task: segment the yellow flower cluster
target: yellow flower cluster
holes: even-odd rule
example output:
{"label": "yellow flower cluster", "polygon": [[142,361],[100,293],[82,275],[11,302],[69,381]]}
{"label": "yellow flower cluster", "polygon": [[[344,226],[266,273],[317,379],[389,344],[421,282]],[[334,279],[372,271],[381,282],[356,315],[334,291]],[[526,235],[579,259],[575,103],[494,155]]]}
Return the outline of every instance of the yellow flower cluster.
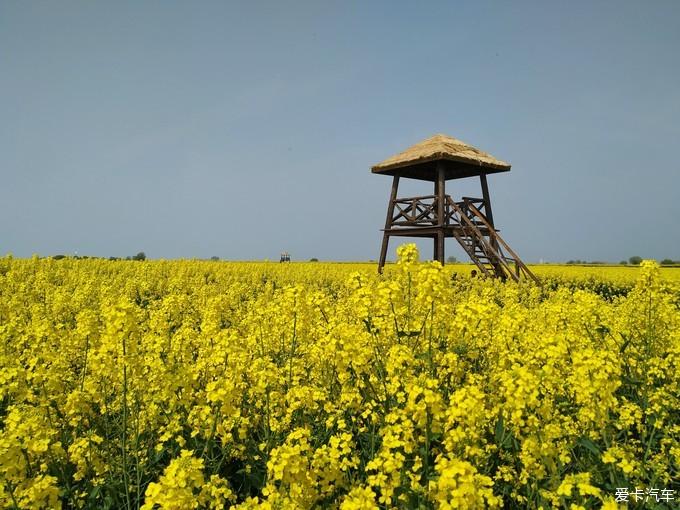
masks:
{"label": "yellow flower cluster", "polygon": [[215,508],[224,508],[226,500],[231,499],[232,493],[225,481],[215,474],[211,476],[209,483],[205,481],[203,473],[204,460],[193,457],[192,452],[187,450],[182,450],[179,456],[171,461],[158,482],[153,482],[148,485],[145,494],[146,500],[141,510],[151,510],[155,508],[182,510],[202,507]]}
{"label": "yellow flower cluster", "polygon": [[234,263],[199,261],[121,261],[0,258],[0,506],[9,508],[276,509],[334,508],[343,510],[385,508],[617,508],[613,496],[617,487],[678,487],[680,464],[680,286],[649,260],[633,270],[636,277],[583,276],[575,266],[558,270],[541,286],[467,277],[466,266],[421,262],[415,244],[399,247],[399,261],[378,275],[374,264]]}

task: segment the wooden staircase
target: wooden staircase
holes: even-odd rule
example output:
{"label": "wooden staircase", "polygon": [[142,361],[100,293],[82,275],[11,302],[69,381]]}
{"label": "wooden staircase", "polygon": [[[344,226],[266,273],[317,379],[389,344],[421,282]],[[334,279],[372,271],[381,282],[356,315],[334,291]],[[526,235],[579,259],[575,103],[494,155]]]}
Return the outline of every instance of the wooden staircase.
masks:
{"label": "wooden staircase", "polygon": [[503,239],[476,205],[481,200],[464,197],[462,202],[456,202],[447,194],[445,207],[446,225],[450,227],[453,236],[460,244],[484,276],[497,276],[503,280],[532,280],[539,283],[537,278]]}

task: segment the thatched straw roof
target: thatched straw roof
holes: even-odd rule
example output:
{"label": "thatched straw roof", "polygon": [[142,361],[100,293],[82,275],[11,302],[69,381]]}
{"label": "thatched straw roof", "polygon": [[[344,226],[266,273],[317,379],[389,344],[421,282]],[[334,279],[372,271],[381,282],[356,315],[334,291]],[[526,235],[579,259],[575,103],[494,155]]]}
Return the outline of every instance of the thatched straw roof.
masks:
{"label": "thatched straw roof", "polygon": [[412,178],[427,180],[434,180],[436,163],[440,161],[444,163],[447,179],[452,179],[487,173],[510,171],[510,165],[466,143],[452,137],[442,134],[437,134],[373,166],[371,172],[390,175],[399,175]]}

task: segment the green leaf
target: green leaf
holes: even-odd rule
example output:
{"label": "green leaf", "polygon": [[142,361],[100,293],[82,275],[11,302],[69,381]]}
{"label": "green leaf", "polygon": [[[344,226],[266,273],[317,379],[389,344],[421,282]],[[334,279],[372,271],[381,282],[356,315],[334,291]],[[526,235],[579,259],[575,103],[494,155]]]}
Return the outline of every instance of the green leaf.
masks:
{"label": "green leaf", "polygon": [[599,456],[601,453],[600,449],[588,438],[586,437],[581,437],[578,441],[577,440],[578,444],[584,447],[590,451],[594,454]]}
{"label": "green leaf", "polygon": [[502,414],[499,414],[499,417],[496,423],[495,428],[495,440],[498,445],[501,446],[504,439],[505,433],[504,421]]}

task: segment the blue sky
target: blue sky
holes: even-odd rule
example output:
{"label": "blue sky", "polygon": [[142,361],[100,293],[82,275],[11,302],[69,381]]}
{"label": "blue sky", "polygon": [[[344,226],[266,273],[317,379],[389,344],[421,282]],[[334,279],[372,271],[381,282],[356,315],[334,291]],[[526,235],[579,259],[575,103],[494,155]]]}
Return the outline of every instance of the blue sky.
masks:
{"label": "blue sky", "polygon": [[[377,258],[391,179],[370,173],[369,166],[435,133],[447,133],[513,164],[512,172],[488,177],[495,219],[505,239],[527,260],[619,260],[634,256],[680,259],[680,164],[675,154],[680,138],[680,2],[332,2],[1,2],[0,13],[0,252],[22,256],[70,253],[119,257],[143,251],[153,258],[277,259],[280,251],[288,250],[295,259],[364,260]],[[479,194],[477,182],[453,181],[449,189],[453,196]],[[416,183],[404,187],[404,193],[430,191]],[[447,252],[464,258],[452,239],[447,241]],[[423,243],[423,258],[431,257],[431,242]]]}

